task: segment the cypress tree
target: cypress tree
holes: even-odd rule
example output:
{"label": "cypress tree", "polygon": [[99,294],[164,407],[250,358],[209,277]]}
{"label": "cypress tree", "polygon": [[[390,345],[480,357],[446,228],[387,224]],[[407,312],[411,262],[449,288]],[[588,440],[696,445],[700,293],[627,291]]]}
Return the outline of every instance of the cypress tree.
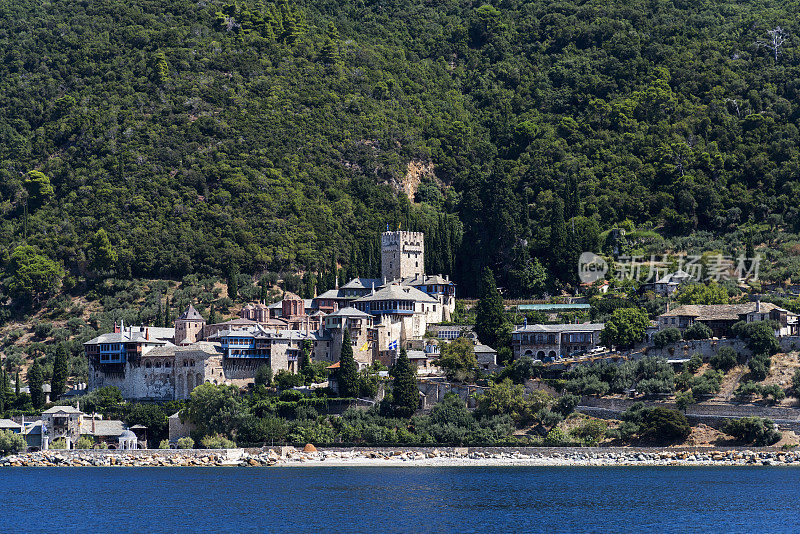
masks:
{"label": "cypress tree", "polygon": [[209,319],[208,324],[216,324],[217,320],[216,313],[213,304],[210,305],[209,314]]}
{"label": "cypress tree", "polygon": [[10,399],[9,382],[8,374],[5,368],[2,368],[2,374],[0,377],[0,414],[5,412],[7,403]]}
{"label": "cypress tree", "polygon": [[266,277],[262,277],[259,282],[260,290],[260,300],[265,303],[267,302],[269,291],[269,285],[268,281]]}
{"label": "cypress tree", "polygon": [[350,280],[359,276],[360,269],[358,265],[357,250],[358,250],[356,246],[353,246],[350,251],[350,258],[347,265],[346,272],[346,279]]}
{"label": "cypress tree", "polygon": [[331,259],[331,263],[329,275],[328,289],[332,289],[336,285],[338,277],[338,267],[336,257],[336,253],[337,252],[333,251]]}
{"label": "cypress tree", "polygon": [[476,316],[475,331],[480,341],[492,347],[496,347],[505,323],[504,311],[502,298],[497,288],[492,270],[488,267],[485,267],[482,274],[480,299],[476,306]]}
{"label": "cypress tree", "polygon": [[392,368],[391,373],[393,377],[392,400],[392,406],[397,416],[407,418],[412,416],[419,407],[419,392],[417,383],[416,370],[409,360],[405,349],[401,349],[399,358]]}
{"label": "cypress tree", "polygon": [[171,304],[168,296],[165,300],[164,322],[162,326],[166,328],[169,327],[172,321],[171,312]]}
{"label": "cypress tree", "polygon": [[238,294],[238,267],[233,261],[229,265],[227,276],[227,284],[228,296],[231,300],[236,301]]}
{"label": "cypress tree", "polygon": [[306,370],[310,368],[311,364],[310,354],[311,344],[311,340],[305,340],[302,344],[301,349],[301,353],[299,361],[299,366],[301,373],[305,373]]}
{"label": "cypress tree", "polygon": [[154,326],[158,327],[162,326],[164,321],[163,316],[162,302],[159,294],[158,305],[158,307]]}
{"label": "cypress tree", "polygon": [[51,383],[51,399],[56,400],[64,393],[68,376],[68,357],[66,349],[63,343],[60,343],[57,347],[55,355],[55,358]]}
{"label": "cypress tree", "polygon": [[20,392],[20,377],[19,370],[16,371],[15,380],[15,397],[19,398]]}
{"label": "cypress tree", "polygon": [[343,339],[340,357],[340,367],[338,371],[338,377],[339,393],[341,397],[356,397],[359,391],[358,378],[358,366],[354,359],[352,345],[349,332],[346,328],[343,335]]}
{"label": "cypress tree", "polygon": [[565,275],[564,270],[565,265],[568,260],[568,253],[567,236],[564,212],[564,203],[559,197],[554,202],[551,218],[549,246],[549,250],[551,255],[551,265],[554,275],[560,279]]}
{"label": "cypress tree", "polygon": [[35,408],[41,408],[45,403],[45,399],[43,389],[43,375],[41,367],[39,364],[38,359],[34,358],[34,362],[28,371],[27,380],[30,391],[31,400]]}

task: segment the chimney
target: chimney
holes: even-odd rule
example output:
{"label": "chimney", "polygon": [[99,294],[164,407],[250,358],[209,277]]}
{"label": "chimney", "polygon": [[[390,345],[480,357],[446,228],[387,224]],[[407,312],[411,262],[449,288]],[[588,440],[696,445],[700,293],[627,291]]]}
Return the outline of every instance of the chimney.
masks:
{"label": "chimney", "polygon": [[145,339],[148,340],[150,339],[149,332],[149,328],[145,328]]}
{"label": "chimney", "polygon": [[96,433],[95,416],[95,412],[93,412],[92,415],[92,435],[94,436]]}
{"label": "chimney", "polygon": [[120,333],[120,328],[116,321],[114,323],[114,328],[113,332],[116,333]]}
{"label": "chimney", "polygon": [[761,309],[761,305],[760,294],[757,294],[756,297],[756,307],[755,311],[758,313],[760,313]]}

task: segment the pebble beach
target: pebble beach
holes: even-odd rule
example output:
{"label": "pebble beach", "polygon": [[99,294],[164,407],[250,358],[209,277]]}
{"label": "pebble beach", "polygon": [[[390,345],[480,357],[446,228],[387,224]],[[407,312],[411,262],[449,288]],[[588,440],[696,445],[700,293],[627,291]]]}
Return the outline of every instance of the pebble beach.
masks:
{"label": "pebble beach", "polygon": [[735,449],[681,450],[628,450],[623,448],[583,450],[579,449],[513,450],[476,450],[464,448],[439,448],[423,450],[397,448],[375,449],[338,449],[302,450],[291,447],[279,448],[211,450],[67,451],[53,450],[12,455],[0,458],[0,467],[206,467],[215,466],[244,467],[312,467],[316,466],[391,467],[538,466],[800,466],[800,451]]}

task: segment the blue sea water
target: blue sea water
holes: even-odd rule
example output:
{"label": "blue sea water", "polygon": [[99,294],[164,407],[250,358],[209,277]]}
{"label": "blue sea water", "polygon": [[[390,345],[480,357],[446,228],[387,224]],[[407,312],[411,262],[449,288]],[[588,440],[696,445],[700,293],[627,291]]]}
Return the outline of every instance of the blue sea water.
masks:
{"label": "blue sea water", "polygon": [[426,468],[99,468],[5,468],[0,471],[0,532],[98,532],[121,533],[225,532],[236,533],[323,532],[346,533],[406,532],[481,533],[508,532],[707,532],[800,532],[800,469],[748,467],[584,468],[580,467]]}

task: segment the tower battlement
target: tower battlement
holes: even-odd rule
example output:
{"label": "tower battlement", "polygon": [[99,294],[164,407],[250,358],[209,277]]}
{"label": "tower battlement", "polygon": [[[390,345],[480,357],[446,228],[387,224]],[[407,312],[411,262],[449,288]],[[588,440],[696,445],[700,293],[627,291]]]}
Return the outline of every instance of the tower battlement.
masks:
{"label": "tower battlement", "polygon": [[382,255],[382,277],[387,280],[400,279],[419,275],[424,277],[424,234],[420,232],[402,231],[386,231],[381,235]]}

